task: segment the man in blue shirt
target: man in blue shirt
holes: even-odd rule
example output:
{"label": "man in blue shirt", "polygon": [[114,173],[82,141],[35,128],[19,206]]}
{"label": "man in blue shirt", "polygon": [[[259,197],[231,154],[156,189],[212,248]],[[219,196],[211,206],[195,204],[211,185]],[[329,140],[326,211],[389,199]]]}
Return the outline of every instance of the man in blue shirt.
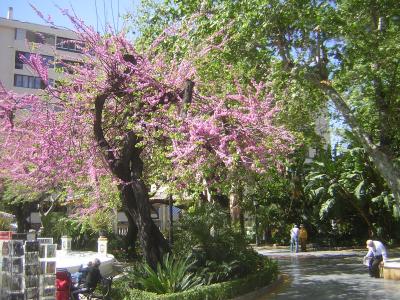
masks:
{"label": "man in blue shirt", "polygon": [[379,266],[384,264],[386,262],[387,258],[387,253],[386,249],[383,244],[379,241],[371,240],[367,240],[366,243],[367,249],[368,247],[368,252],[364,258],[365,261],[368,258],[370,258],[369,265],[369,273],[371,277],[375,277],[378,278],[380,277]]}

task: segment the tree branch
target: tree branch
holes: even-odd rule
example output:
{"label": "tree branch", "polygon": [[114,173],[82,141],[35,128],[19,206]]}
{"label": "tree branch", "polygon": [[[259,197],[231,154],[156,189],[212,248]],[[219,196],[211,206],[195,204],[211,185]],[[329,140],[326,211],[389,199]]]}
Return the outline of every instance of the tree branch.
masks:
{"label": "tree branch", "polygon": [[189,105],[191,104],[193,96],[193,91],[195,83],[192,81],[188,79],[185,82],[183,98],[183,105],[181,113],[181,117],[184,118],[186,115],[187,110]]}

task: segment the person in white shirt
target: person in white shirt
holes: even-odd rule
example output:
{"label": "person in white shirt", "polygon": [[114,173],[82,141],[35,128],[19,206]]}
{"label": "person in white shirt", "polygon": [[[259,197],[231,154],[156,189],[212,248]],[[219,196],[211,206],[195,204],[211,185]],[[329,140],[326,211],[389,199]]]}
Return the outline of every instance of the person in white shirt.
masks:
{"label": "person in white shirt", "polygon": [[299,233],[299,227],[298,229],[297,225],[293,225],[295,226],[291,229],[290,234],[291,239],[290,246],[290,250],[292,253],[295,249],[296,254],[298,251]]}
{"label": "person in white shirt", "polygon": [[365,255],[364,260],[370,258],[369,265],[369,276],[378,278],[380,277],[379,266],[381,263],[382,265],[386,262],[387,258],[387,252],[385,247],[382,242],[373,240],[366,240],[366,245],[368,249],[368,253]]}

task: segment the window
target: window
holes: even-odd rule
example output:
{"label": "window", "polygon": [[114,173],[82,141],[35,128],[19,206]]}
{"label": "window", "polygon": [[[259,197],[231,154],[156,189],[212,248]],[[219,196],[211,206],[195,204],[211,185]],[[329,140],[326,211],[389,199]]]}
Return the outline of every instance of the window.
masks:
{"label": "window", "polygon": [[82,43],[78,41],[71,39],[64,38],[60,37],[57,37],[56,49],[61,50],[80,53],[82,52],[81,47],[82,49]]}
{"label": "window", "polygon": [[[42,89],[45,87],[44,83],[41,79],[40,77],[17,74],[14,74],[14,86],[19,87],[34,89]],[[55,84],[53,79],[49,79],[49,84],[51,85]]]}
{"label": "window", "polygon": [[30,30],[26,31],[26,40],[29,42],[39,43],[42,44],[46,44],[54,46],[55,42],[55,36],[50,34],[40,32],[28,31]]}
{"label": "window", "polygon": [[26,37],[26,30],[18,28],[16,28],[15,31],[15,40],[20,40],[24,41]]}
{"label": "window", "polygon": [[23,86],[22,84],[22,80],[23,76],[18,74],[15,74],[14,77],[14,86],[18,87],[22,87]]}
{"label": "window", "polygon": [[18,28],[16,28],[15,31],[15,40],[22,40],[22,41],[26,40],[29,42],[44,44],[47,44],[53,46],[55,45],[55,36],[50,34],[39,32],[32,31]]}
{"label": "window", "polygon": [[30,53],[21,51],[16,51],[15,54],[15,69],[23,69],[23,64],[24,64],[22,59],[20,58],[22,57],[26,57],[24,58],[29,59],[29,57]]}
{"label": "window", "polygon": [[[34,77],[35,82],[34,85],[36,89],[38,89],[42,88],[42,81],[40,77]],[[44,88],[44,85],[43,86]]]}
{"label": "window", "polygon": [[45,55],[41,55],[41,56],[48,68],[54,68],[54,57],[52,56]]}
{"label": "window", "polygon": [[28,88],[29,87],[28,82],[29,84],[29,77],[32,77],[30,76],[23,76],[22,79],[22,87]]}
{"label": "window", "polygon": [[[31,54],[32,53],[20,51],[16,51],[15,56],[15,69],[23,69],[23,65],[24,63],[22,58],[21,60],[21,57],[25,57],[25,59],[29,59],[29,58]],[[48,68],[54,68],[54,56],[42,55],[41,56]]]}

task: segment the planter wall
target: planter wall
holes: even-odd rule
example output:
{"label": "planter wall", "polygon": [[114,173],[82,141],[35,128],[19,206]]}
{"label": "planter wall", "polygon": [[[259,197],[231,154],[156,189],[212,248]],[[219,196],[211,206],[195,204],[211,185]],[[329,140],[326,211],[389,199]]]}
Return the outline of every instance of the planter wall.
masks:
{"label": "planter wall", "polygon": [[151,300],[155,299],[160,300],[220,300],[231,299],[253,291],[269,284],[277,278],[278,273],[276,268],[265,270],[252,274],[247,277],[225,282],[213,284],[211,285],[198,287],[190,290],[178,293],[168,294],[161,295],[136,289],[127,290],[123,288],[119,288],[116,281],[113,285],[113,289],[117,294],[114,295],[113,299],[134,300]]}

